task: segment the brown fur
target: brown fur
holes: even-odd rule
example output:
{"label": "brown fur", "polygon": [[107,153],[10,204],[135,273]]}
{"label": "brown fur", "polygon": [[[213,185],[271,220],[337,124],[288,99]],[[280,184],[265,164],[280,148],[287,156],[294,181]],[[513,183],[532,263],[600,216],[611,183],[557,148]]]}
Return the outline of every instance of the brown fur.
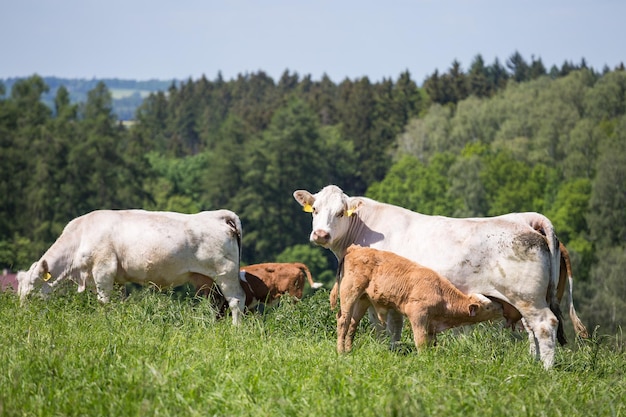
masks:
{"label": "brown fur", "polygon": [[[310,271],[304,263],[262,263],[246,266],[239,269],[244,273],[245,280],[240,279],[240,284],[246,295],[245,306],[250,309],[258,304],[275,305],[283,295],[289,295],[298,300],[302,298],[305,278],[313,288],[318,288],[322,285],[313,281]],[[221,316],[225,315],[225,301],[221,295],[215,291],[216,287],[209,286],[209,291],[205,291],[204,295],[210,295],[214,299],[213,303],[217,306]]]}
{"label": "brown fur", "polygon": [[420,348],[435,340],[435,334],[449,328],[491,319],[501,317],[502,309],[501,305],[476,294],[465,295],[446,279],[432,270],[393,253],[369,248],[352,245],[347,249],[340,274],[339,287],[340,308],[337,324],[337,352],[346,352],[351,350],[354,334],[360,320],[370,305],[373,305],[382,323],[388,310],[395,310],[407,316],[411,324],[416,346]]}

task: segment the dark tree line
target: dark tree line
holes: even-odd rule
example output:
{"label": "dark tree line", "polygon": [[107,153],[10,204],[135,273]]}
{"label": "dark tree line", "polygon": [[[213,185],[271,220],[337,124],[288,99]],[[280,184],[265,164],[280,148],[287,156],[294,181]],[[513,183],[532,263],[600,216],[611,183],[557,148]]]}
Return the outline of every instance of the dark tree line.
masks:
{"label": "dark tree line", "polygon": [[[566,60],[560,67],[553,65],[548,71],[541,59],[533,56],[529,62],[517,51],[509,57],[504,66],[497,57],[491,65],[486,65],[482,56],[478,54],[471,63],[467,72],[463,71],[461,64],[457,60],[453,61],[451,66],[446,73],[440,74],[438,70],[425,79],[423,86],[432,102],[444,105],[450,103],[455,104],[471,96],[482,98],[492,96],[497,92],[505,88],[509,80],[517,82],[527,82],[544,76],[548,76],[553,79],[567,76],[571,72],[584,69],[590,69],[596,78],[600,76],[588,67],[584,57],[578,65]],[[605,74],[611,70],[606,66],[602,71]]]}

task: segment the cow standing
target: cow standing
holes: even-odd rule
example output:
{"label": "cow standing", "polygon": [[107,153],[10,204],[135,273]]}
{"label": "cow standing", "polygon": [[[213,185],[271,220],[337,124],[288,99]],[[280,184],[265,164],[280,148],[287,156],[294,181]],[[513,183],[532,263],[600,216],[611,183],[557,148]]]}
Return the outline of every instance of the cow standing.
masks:
{"label": "cow standing", "polygon": [[[502,313],[502,306],[480,294],[464,294],[445,278],[430,269],[390,252],[355,245],[351,245],[347,250],[338,272],[340,311],[337,321],[337,349],[339,353],[350,351],[355,332],[361,319],[371,304],[383,323],[388,311],[395,310],[408,318],[411,325],[416,347],[420,348],[434,341],[437,333],[456,326],[475,323],[501,317]],[[331,307],[335,307],[336,298],[331,301]]]}
{"label": "cow standing", "polygon": [[[332,251],[339,260],[343,259],[346,249],[352,244],[390,251],[431,268],[448,279],[462,292],[483,294],[508,303],[518,310],[529,336],[531,352],[541,360],[546,369],[553,366],[557,328],[562,332],[561,315],[556,293],[560,255],[558,242],[551,223],[546,217],[536,213],[515,213],[489,218],[470,218],[462,219],[425,215],[363,197],[349,197],[337,186],[329,185],[316,194],[303,190],[294,191],[294,199],[313,215],[311,241]],[[399,341],[403,316],[391,311],[387,321],[392,343]]]}
{"label": "cow standing", "polygon": [[233,313],[233,323],[238,324],[244,308],[245,294],[239,283],[239,272],[242,230],[240,220],[236,214],[227,210],[207,211],[194,214],[185,214],[170,212],[152,212],[141,210],[97,210],[79,217],[69,222],[58,239],[30,269],[18,273],[18,292],[22,300],[38,286],[44,294],[50,292],[62,282],[70,279],[77,283],[79,292],[84,291],[87,286],[95,286],[99,302],[108,302],[115,282],[122,284],[129,282],[145,285],[150,283],[160,287],[173,287],[188,283],[201,287],[215,281],[224,295]]}

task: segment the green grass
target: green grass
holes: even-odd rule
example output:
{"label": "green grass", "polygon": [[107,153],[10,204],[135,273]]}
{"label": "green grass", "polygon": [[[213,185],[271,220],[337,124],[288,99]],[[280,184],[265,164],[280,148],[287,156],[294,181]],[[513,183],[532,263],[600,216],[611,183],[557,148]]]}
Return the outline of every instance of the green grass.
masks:
{"label": "green grass", "polygon": [[402,349],[393,352],[362,323],[352,353],[340,356],[335,353],[335,318],[328,305],[328,292],[321,291],[297,304],[285,303],[263,315],[248,316],[240,327],[232,326],[229,319],[216,322],[207,301],[174,295],[139,290],[123,301],[116,299],[108,305],[99,305],[91,294],[56,295],[46,300],[32,299],[22,308],[14,294],[0,294],[0,416],[213,416],[415,416],[495,416],[516,415],[533,416],[626,416],[626,359],[623,335],[598,337],[558,349],[555,368],[549,372],[529,357],[527,339],[495,325],[484,324],[442,334],[436,347],[416,353],[408,328],[403,334]]}

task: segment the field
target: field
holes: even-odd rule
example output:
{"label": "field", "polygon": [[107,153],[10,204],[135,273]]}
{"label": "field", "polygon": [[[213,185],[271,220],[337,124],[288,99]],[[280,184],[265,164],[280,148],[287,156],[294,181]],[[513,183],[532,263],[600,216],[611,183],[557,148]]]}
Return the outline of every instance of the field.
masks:
{"label": "field", "polygon": [[569,416],[626,416],[626,359],[623,334],[576,341],[570,335],[570,345],[558,349],[555,368],[547,372],[529,356],[527,338],[495,324],[485,324],[441,334],[437,347],[418,352],[414,349],[408,327],[403,333],[402,348],[393,352],[363,322],[352,353],[340,356],[335,353],[335,318],[328,305],[328,291],[322,290],[299,303],[285,302],[265,314],[248,316],[240,327],[232,327],[230,319],[215,321],[212,308],[206,301],[175,293],[158,293],[145,289],[100,306],[91,294],[56,295],[46,300],[32,299],[22,308],[15,294],[0,293],[0,416],[360,416]]}

